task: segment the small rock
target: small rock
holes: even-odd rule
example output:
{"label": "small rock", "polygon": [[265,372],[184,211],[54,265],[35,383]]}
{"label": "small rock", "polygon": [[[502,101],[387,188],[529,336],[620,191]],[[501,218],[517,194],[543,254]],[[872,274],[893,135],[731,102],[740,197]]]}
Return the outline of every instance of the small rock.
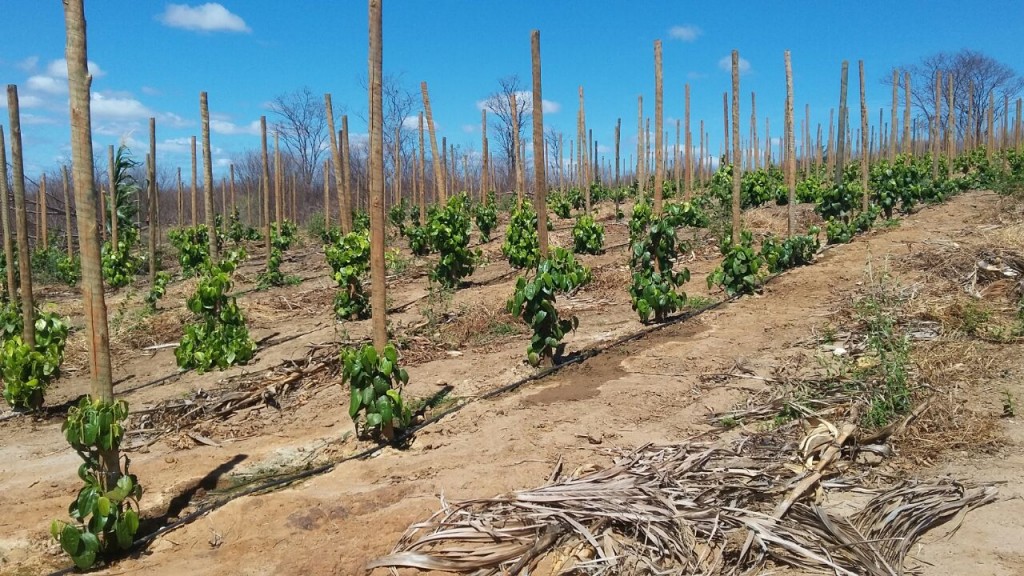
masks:
{"label": "small rock", "polygon": [[448,356],[453,357],[459,357],[463,356],[463,352],[456,350],[452,350],[447,352]]}

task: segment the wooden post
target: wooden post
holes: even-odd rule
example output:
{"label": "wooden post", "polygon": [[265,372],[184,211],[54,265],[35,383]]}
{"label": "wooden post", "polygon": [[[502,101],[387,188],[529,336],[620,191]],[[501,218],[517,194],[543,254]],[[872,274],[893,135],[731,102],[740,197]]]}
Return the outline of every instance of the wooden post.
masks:
{"label": "wooden post", "polygon": [[355,193],[352,186],[351,173],[350,135],[348,125],[347,115],[342,115],[341,143],[341,153],[343,190],[341,194],[341,198],[344,203],[341,209],[340,220],[342,229],[342,233],[346,234],[353,231],[353,208],[355,201]]}
{"label": "wooden post", "polygon": [[421,83],[421,90],[424,108],[426,114],[431,147],[432,157],[431,163],[433,167],[434,177],[435,200],[443,204],[446,202],[446,195],[443,171],[443,166],[439,164],[440,158],[437,145],[436,134],[430,106],[427,83],[425,81]]}
{"label": "wooden post", "polygon": [[[614,184],[617,188],[620,184],[620,146],[621,124],[621,118],[617,118],[615,129],[615,169]],[[559,148],[561,150],[561,144]]]}
{"label": "wooden post", "polygon": [[646,187],[644,169],[644,137],[643,114],[643,99],[642,95],[638,97],[638,118],[637,141],[637,150],[636,177],[638,181],[638,193],[642,197]]}
{"label": "wooden post", "polygon": [[[837,131],[835,162],[835,168],[834,185],[839,186],[843,184],[844,163],[846,142],[847,97],[848,75],[848,61],[844,60],[841,66],[841,85],[839,115]],[[832,142],[830,140],[830,152]]]}
{"label": "wooden post", "polygon": [[[232,162],[229,166],[229,183],[231,211],[233,213],[237,208],[237,204],[235,184],[235,167]],[[325,171],[324,175],[326,180],[327,176]],[[325,210],[330,206],[325,205]]]}
{"label": "wooden post", "polygon": [[0,123],[0,225],[2,225],[2,234],[3,250],[6,263],[6,286],[8,295],[12,302],[16,300],[18,292],[18,287],[15,282],[14,255],[11,239],[11,227],[9,219],[9,207],[8,200],[9,196],[5,137],[2,123]]}
{"label": "wooden post", "polygon": [[209,251],[211,262],[215,263],[219,262],[219,249],[217,243],[215,224],[214,186],[212,172],[212,154],[210,142],[209,110],[207,92],[200,92],[200,101],[203,147],[204,183],[205,200],[204,204],[206,213],[205,217],[209,244]]}
{"label": "wooden post", "polygon": [[730,121],[729,98],[728,92],[723,92],[723,112],[724,130],[723,137],[724,163],[727,164],[732,163],[730,143]]}
{"label": "wooden post", "polygon": [[262,223],[264,231],[264,247],[269,259],[271,247],[270,186],[270,175],[267,133],[266,117],[261,115],[260,120],[261,144],[262,178],[262,186],[261,203],[263,207],[263,216]]}
{"label": "wooden post", "polygon": [[[542,84],[541,63],[540,30],[531,30],[531,40],[533,107],[532,115],[533,133],[533,145],[535,184],[535,207],[538,217],[538,235],[541,258],[548,256],[548,249],[546,196],[547,192],[544,145]],[[582,108],[582,87],[581,89],[581,110]]]}
{"label": "wooden post", "polygon": [[756,100],[756,92],[752,91],[751,94],[751,102],[752,106],[751,113],[751,122],[750,145],[752,154],[752,167],[755,171],[760,168],[759,155],[759,143],[757,131]]}
{"label": "wooden post", "polygon": [[[94,172],[91,124],[90,93],[91,77],[87,69],[86,30],[83,0],[66,0],[64,4],[66,28],[66,50],[72,135],[72,163],[76,197],[82,277],[81,286],[85,313],[85,329],[91,380],[91,397],[110,403],[114,400],[106,309],[102,278],[100,246],[96,231]],[[119,456],[116,450],[102,450],[100,454],[101,468],[105,476],[105,487],[110,488],[120,474]]]}
{"label": "wooden post", "polygon": [[[592,180],[589,173],[589,167],[590,163],[589,160],[585,163],[587,175],[582,183],[583,187],[585,206],[585,213],[589,215],[592,211],[590,189],[590,183]],[[581,84],[578,88],[579,104],[579,128],[582,134],[586,129],[586,120],[584,104],[584,90]]]}
{"label": "wooden post", "polygon": [[[68,170],[66,165],[62,165],[61,168],[65,213],[65,230],[67,249],[67,254],[69,259],[73,258],[74,254],[73,250],[72,233],[72,205],[70,199],[70,186]],[[6,210],[6,197],[4,197],[3,205]]]}
{"label": "wooden post", "polygon": [[148,215],[149,223],[149,278],[150,286],[155,286],[157,265],[156,258],[156,251],[159,228],[157,220],[157,204],[159,197],[156,178],[156,120],[152,116],[149,120],[149,160],[147,164],[148,169],[149,205]]}
{"label": "wooden post", "polygon": [[283,178],[281,170],[281,158],[279,146],[279,132],[275,129],[274,136],[274,188],[275,210],[275,216],[274,221],[277,232],[280,236],[283,217],[282,194]]}
{"label": "wooden post", "polygon": [[38,203],[40,230],[39,240],[41,240],[41,246],[44,250],[49,248],[48,225],[47,210],[46,173],[41,174],[38,194],[39,198]]}
{"label": "wooden post", "polygon": [[373,343],[378,353],[382,353],[388,342],[386,320],[386,276],[384,251],[385,235],[385,218],[383,198],[384,194],[382,66],[382,0],[369,0],[369,56],[370,142],[370,168],[369,181],[371,237],[371,285],[372,335]]}
{"label": "wooden post", "polygon": [[514,172],[515,182],[515,187],[518,203],[521,204],[523,200],[523,183],[522,172],[517,168],[521,165],[520,148],[520,140],[518,128],[519,125],[517,100],[515,92],[509,93],[509,107],[510,105],[513,142],[513,164],[512,168]]}
{"label": "wooden post", "polygon": [[655,65],[655,172],[653,214],[660,217],[662,210],[664,174],[664,165],[663,148],[664,144],[663,129],[663,88],[662,65],[662,45],[660,40],[655,40],[654,45]]}
{"label": "wooden post", "polygon": [[489,176],[489,157],[487,131],[487,113],[486,109],[481,109],[481,132],[482,160],[480,192],[480,203],[486,203],[490,187]]}
{"label": "wooden post", "polygon": [[192,161],[191,184],[191,226],[194,227],[198,224],[198,207],[197,190],[198,186],[197,169],[197,140],[195,136],[191,136],[191,157]]}
{"label": "wooden post", "polygon": [[326,230],[330,230],[330,162],[325,159],[322,165],[323,183],[323,206],[324,228]]}
{"label": "wooden post", "polygon": [[956,154],[956,142],[954,110],[955,101],[954,97],[953,74],[947,74],[947,119],[946,134],[947,166],[947,178],[952,178],[953,174],[953,160]]}
{"label": "wooden post", "polygon": [[684,144],[684,200],[689,201],[692,197],[694,176],[693,172],[694,168],[692,149],[691,110],[691,95],[690,85],[687,83],[684,88],[685,93]]}
{"label": "wooden post", "polygon": [[869,166],[870,159],[868,151],[868,140],[869,136],[868,125],[868,111],[866,101],[866,90],[864,64],[864,60],[858,62],[859,69],[861,121],[860,136],[860,161],[862,193],[862,210],[866,212],[869,208],[869,192],[868,188]]}
{"label": "wooden post", "polygon": [[892,72],[892,100],[889,139],[889,152],[888,156],[891,161],[895,160],[897,152],[897,138],[898,112],[898,84],[899,74],[895,67]]}
{"label": "wooden post", "polygon": [[[340,138],[335,126],[331,93],[325,93],[324,98],[329,134],[329,142],[331,149],[331,155],[338,198],[339,212],[339,223],[340,225],[341,216],[344,211],[344,203],[342,197],[342,183],[343,179],[342,174],[341,151],[339,142]],[[325,230],[330,230],[331,226],[329,199],[329,190],[325,199],[324,218]],[[325,171],[325,183],[330,179]]]}
{"label": "wooden post", "polygon": [[938,158],[940,151],[940,124],[942,100],[941,96],[942,76],[941,70],[937,70],[935,77],[934,103],[935,109],[930,128],[929,143],[930,152],[932,157],[932,181],[938,180],[939,165]]}
{"label": "wooden post", "polygon": [[[31,253],[29,243],[27,212],[25,197],[25,181],[23,165],[23,154],[18,93],[15,84],[7,85],[8,112],[11,137],[12,172],[16,226],[16,232],[19,255],[19,270],[23,325],[23,342],[31,348],[35,348],[34,309],[31,272]],[[8,260],[8,267],[13,265],[12,261]]]}
{"label": "wooden post", "polygon": [[[419,164],[420,200],[419,208],[420,220],[420,226],[426,225],[426,201],[425,158],[424,123],[424,117],[422,111],[418,115],[419,145]],[[485,167],[487,160],[485,156]]]}
{"label": "wooden post", "polygon": [[785,152],[784,156],[785,168],[785,177],[787,189],[788,201],[787,210],[788,234],[791,238],[795,234],[796,226],[795,202],[796,158],[794,126],[794,91],[790,50],[785,50],[784,55],[786,82],[785,116],[784,123],[784,140]]}
{"label": "wooden post", "polygon": [[183,226],[183,209],[184,205],[182,180],[181,173],[181,167],[177,167],[177,227],[180,228]]}
{"label": "wooden post", "polygon": [[739,66],[739,50],[733,50],[731,54],[732,100],[732,220],[732,245],[738,245],[741,237],[741,221],[740,217],[741,205],[741,185],[742,159],[740,145],[740,131],[739,126],[740,116],[739,101],[740,97]]}
{"label": "wooden post", "polygon": [[903,126],[903,143],[902,150],[903,154],[908,156],[913,153],[912,146],[912,136],[911,132],[912,128],[911,113],[911,99],[912,93],[910,72],[904,72],[904,103]]}

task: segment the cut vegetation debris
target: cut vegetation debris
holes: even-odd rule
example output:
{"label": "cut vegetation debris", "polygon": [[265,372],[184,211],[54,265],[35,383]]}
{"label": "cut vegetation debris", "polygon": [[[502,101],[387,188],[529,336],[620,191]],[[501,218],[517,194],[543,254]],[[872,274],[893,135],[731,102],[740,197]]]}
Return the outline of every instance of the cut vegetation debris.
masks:
{"label": "cut vegetation debris", "polygon": [[778,433],[747,435],[728,444],[693,441],[669,446],[645,446],[633,452],[617,454],[611,467],[562,477],[560,462],[546,485],[500,497],[449,503],[442,498],[442,508],[427,521],[412,524],[390,554],[370,562],[367,568],[406,567],[479,575],[548,573],[555,574],[661,574],[666,573],[743,574],[771,563],[846,575],[894,575],[904,573],[904,561],[911,547],[925,532],[997,498],[994,485],[963,485],[948,479],[906,481],[884,488],[865,486],[851,458],[869,433],[851,422],[837,426],[822,420],[800,442],[797,452],[788,449],[792,439]]}

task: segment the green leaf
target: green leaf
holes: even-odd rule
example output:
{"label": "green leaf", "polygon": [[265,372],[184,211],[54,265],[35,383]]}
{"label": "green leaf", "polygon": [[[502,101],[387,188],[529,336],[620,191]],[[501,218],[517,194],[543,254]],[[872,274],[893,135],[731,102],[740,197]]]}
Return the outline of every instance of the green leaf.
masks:
{"label": "green leaf", "polygon": [[362,394],[360,390],[353,387],[351,390],[349,413],[350,418],[355,419],[362,405]]}

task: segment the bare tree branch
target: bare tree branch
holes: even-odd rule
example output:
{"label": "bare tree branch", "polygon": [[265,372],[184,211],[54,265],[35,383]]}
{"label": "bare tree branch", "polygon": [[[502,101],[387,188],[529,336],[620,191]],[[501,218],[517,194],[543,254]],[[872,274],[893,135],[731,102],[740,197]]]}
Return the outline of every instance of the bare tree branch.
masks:
{"label": "bare tree branch", "polygon": [[326,143],[328,139],[325,107],[322,96],[314,94],[307,86],[293,92],[277,95],[269,106],[279,119],[274,125],[285,147],[295,159],[301,180],[308,186],[313,182],[313,178],[321,163],[321,159],[327,148]]}

